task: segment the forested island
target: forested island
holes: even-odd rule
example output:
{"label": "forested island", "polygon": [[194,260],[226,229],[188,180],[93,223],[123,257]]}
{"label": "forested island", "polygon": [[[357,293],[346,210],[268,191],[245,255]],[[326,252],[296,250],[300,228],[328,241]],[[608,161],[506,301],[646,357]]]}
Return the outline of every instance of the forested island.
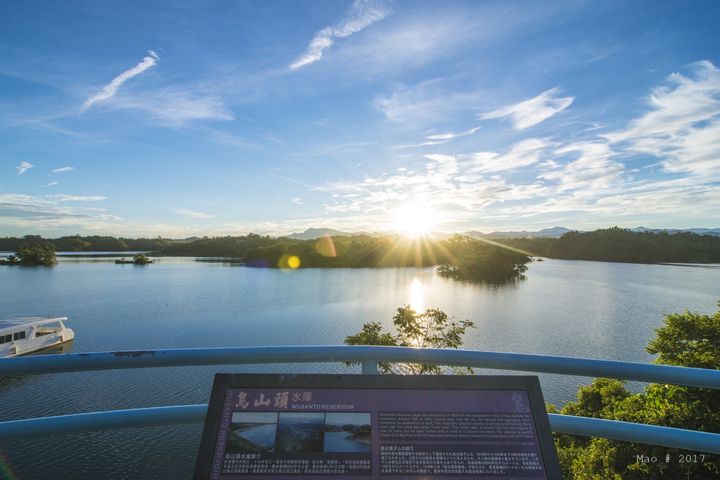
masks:
{"label": "forested island", "polygon": [[51,266],[57,263],[55,252],[51,245],[39,243],[37,244],[26,244],[17,249],[15,254],[8,256],[6,260],[0,259],[0,265],[37,266]]}
{"label": "forested island", "polygon": [[144,265],[151,264],[155,262],[149,258],[149,257],[143,254],[137,254],[133,256],[132,260],[128,260],[124,258],[115,260],[115,264],[125,264]]}

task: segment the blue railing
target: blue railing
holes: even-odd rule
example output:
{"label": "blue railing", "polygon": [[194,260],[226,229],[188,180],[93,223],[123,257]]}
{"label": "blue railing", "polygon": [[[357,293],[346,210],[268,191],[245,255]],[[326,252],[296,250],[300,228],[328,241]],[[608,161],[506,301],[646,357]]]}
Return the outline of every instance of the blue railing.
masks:
{"label": "blue railing", "polygon": [[[156,350],[87,353],[22,357],[0,360],[0,376],[116,369],[201,365],[360,362],[364,374],[377,373],[378,362],[433,364],[611,378],[716,389],[720,389],[720,371],[714,370],[568,357],[479,351],[360,346],[284,346],[280,347],[258,347]],[[0,441],[23,437],[104,429],[203,422],[208,405],[180,405],[95,412],[0,422]],[[550,424],[554,432],[657,445],[709,453],[720,453],[720,434],[625,422],[554,414],[550,414]]]}

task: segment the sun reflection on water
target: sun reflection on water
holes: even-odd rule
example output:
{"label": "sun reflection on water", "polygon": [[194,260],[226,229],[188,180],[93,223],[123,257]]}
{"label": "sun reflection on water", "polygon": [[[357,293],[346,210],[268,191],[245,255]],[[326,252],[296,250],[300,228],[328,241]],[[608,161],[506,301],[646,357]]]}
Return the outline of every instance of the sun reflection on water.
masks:
{"label": "sun reflection on water", "polygon": [[425,310],[424,287],[421,281],[415,276],[409,286],[409,302],[411,307],[417,312],[422,312]]}

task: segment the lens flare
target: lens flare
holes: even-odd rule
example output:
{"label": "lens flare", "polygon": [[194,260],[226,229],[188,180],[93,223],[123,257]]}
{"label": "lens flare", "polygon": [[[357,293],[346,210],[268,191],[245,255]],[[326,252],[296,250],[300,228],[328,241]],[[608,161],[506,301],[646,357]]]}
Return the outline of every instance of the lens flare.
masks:
{"label": "lens flare", "polygon": [[288,267],[292,269],[296,269],[299,268],[301,262],[299,257],[293,255],[288,258]]}
{"label": "lens flare", "polygon": [[301,260],[298,256],[289,254],[284,254],[280,259],[278,263],[278,267],[282,270],[293,270],[299,268],[301,264]]}
{"label": "lens flare", "polygon": [[333,238],[329,235],[326,235],[317,240],[315,247],[316,247],[317,252],[326,257],[337,257],[337,252]]}

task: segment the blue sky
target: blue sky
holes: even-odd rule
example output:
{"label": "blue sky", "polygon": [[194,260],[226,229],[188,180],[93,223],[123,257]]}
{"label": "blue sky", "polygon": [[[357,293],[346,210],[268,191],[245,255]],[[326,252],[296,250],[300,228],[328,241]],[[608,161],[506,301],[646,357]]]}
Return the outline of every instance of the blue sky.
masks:
{"label": "blue sky", "polygon": [[221,2],[27,1],[5,4],[0,21],[0,235],[89,233],[181,237],[206,234],[287,233],[313,226],[355,231],[395,230],[409,217],[443,231],[535,229],[558,225],[587,230],[611,225],[685,228],[720,227],[720,3],[711,1],[448,2],[359,0],[353,1]]}

